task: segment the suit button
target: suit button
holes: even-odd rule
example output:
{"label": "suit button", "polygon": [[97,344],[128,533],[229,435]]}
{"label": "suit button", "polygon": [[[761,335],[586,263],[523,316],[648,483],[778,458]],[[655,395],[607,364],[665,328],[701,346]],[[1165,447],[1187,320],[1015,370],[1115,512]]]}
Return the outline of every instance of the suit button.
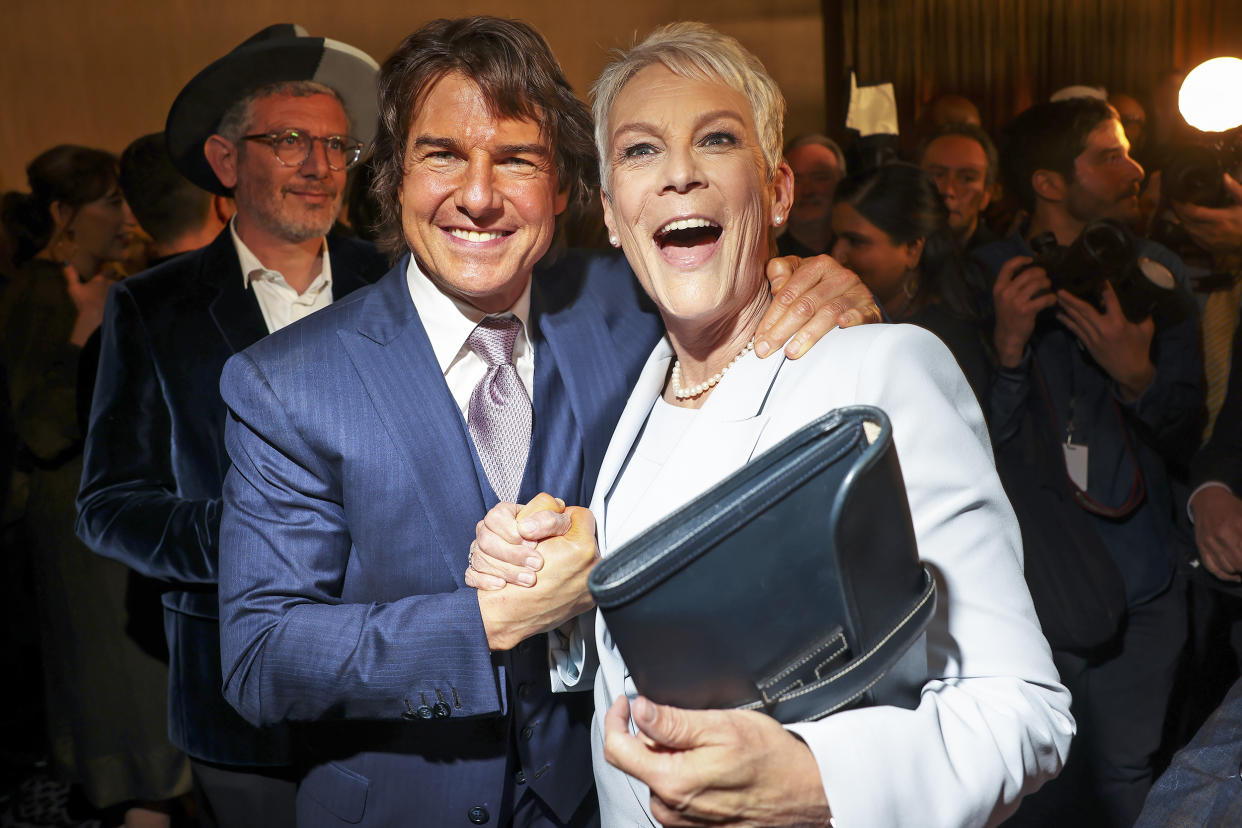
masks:
{"label": "suit button", "polygon": [[431,708],[425,705],[421,705],[414,711],[417,717],[424,720],[433,718],[434,714]]}
{"label": "suit button", "polygon": [[531,740],[534,731],[532,727],[528,725],[522,728],[520,735],[523,740]]}
{"label": "suit button", "polygon": [[526,776],[523,770],[518,770],[515,774],[514,778],[517,785],[522,785],[526,784]]}
{"label": "suit button", "polygon": [[444,702],[437,702],[432,708],[435,718],[446,718],[451,715],[451,711],[448,705]]}
{"label": "suit button", "polygon": [[401,718],[407,721],[417,721],[418,717],[416,713],[412,709],[408,709],[402,713]]}
{"label": "suit button", "polygon": [[486,824],[489,821],[490,815],[487,809],[481,806],[474,806],[468,812],[468,817],[471,823],[478,825]]}
{"label": "suit button", "polygon": [[519,698],[524,700],[529,698],[532,693],[532,688],[530,684],[526,683],[520,683],[517,689],[517,694]]}

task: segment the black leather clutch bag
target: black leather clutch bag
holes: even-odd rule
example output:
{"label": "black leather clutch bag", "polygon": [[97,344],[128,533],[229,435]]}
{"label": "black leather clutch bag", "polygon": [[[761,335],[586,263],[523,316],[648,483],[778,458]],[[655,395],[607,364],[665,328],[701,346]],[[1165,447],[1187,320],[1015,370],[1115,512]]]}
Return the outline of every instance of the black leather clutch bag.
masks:
{"label": "black leather clutch bag", "polygon": [[935,608],[935,581],[919,561],[905,490],[887,415],[873,406],[838,408],[804,427],[597,564],[588,584],[639,692],[657,702],[685,708],[762,710],[784,723],[812,720],[858,704],[892,704],[913,709],[926,676],[925,628]]}

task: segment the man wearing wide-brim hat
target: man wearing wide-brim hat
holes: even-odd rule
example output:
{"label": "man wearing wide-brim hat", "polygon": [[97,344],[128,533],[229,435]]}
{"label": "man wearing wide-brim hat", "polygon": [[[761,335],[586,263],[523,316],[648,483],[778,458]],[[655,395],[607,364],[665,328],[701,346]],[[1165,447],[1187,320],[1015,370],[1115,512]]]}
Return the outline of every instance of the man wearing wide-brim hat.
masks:
{"label": "man wearing wide-brim hat", "polygon": [[256,728],[244,721],[222,698],[217,599],[218,538],[223,480],[229,465],[222,436],[226,411],[217,387],[223,364],[232,354],[380,276],[387,266],[368,243],[327,236],[340,210],[347,170],[369,151],[377,122],[375,61],[358,49],[329,39],[308,37],[300,27],[281,23],[262,30],[194,76],[174,101],[165,127],[169,153],[180,172],[206,190],[235,197],[237,216],[211,244],[117,284],[110,294],[102,330],[102,350],[79,500],[78,535],[95,551],[169,584],[163,598],[170,655],[169,738],[190,756],[206,813],[220,826],[293,826],[294,777],[288,735],[284,728]]}

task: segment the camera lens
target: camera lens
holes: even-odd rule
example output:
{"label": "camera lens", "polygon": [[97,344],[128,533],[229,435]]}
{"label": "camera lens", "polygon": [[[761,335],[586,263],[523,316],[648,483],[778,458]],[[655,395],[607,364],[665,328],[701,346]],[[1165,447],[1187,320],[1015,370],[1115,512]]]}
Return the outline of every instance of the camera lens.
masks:
{"label": "camera lens", "polygon": [[1169,198],[1176,201],[1212,207],[1226,206],[1232,202],[1221,181],[1224,170],[1219,153],[1206,147],[1193,145],[1180,147],[1173,151],[1173,159],[1165,168],[1162,175],[1162,185]]}
{"label": "camera lens", "polygon": [[1125,266],[1132,257],[1132,247],[1130,235],[1125,228],[1108,220],[1098,220],[1085,227],[1082,234],[1082,248],[1091,261],[1108,270],[1117,270]]}

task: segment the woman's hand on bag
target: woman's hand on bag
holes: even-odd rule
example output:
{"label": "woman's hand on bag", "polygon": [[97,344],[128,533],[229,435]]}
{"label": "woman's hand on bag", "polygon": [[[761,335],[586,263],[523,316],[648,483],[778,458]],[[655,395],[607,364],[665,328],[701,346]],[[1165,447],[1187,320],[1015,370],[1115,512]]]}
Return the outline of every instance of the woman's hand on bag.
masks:
{"label": "woman's hand on bag", "polygon": [[687,710],[656,704],[641,696],[635,700],[632,713],[639,735],[630,734],[631,707],[625,695],[616,700],[606,715],[604,751],[607,762],[645,783],[651,789],[651,812],[663,826],[743,825],[822,826],[829,824],[831,814],[815,758],[807,745],[766,714],[751,711]]}

